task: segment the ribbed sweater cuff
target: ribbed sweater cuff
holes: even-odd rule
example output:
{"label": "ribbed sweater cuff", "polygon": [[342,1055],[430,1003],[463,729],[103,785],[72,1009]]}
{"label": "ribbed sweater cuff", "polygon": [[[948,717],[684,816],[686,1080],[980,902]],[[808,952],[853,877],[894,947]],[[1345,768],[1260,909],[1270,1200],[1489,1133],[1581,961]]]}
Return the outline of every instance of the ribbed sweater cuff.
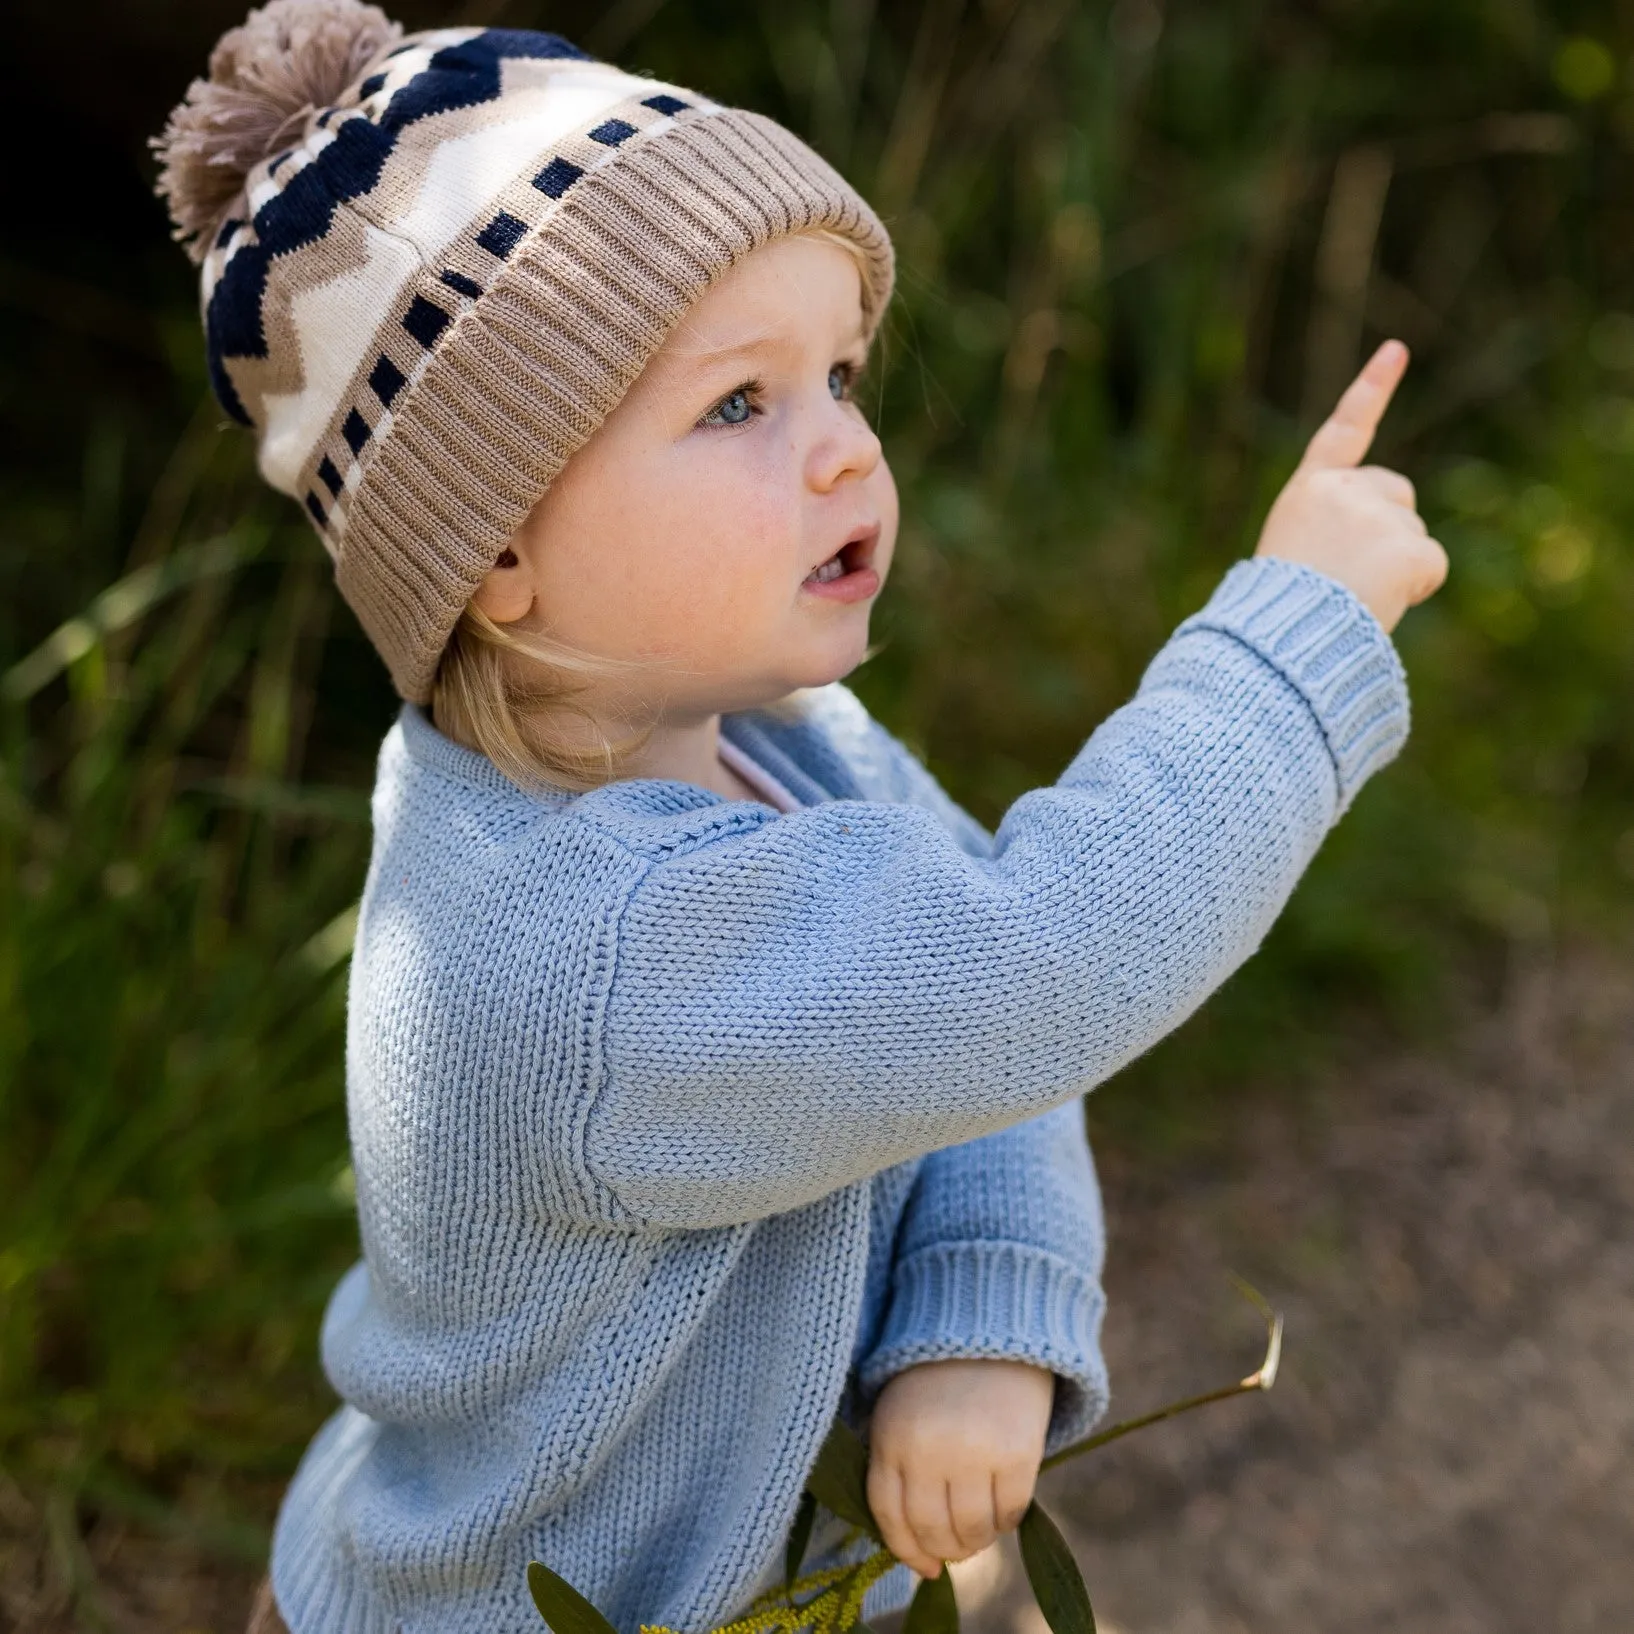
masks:
{"label": "ribbed sweater cuff", "polygon": [[1097,1280],[1069,1262],[1042,1249],[1009,1241],[937,1244],[912,1254],[896,1266],[890,1307],[880,1340],[859,1368],[859,1382],[868,1400],[894,1375],[921,1362],[963,1358],[1024,1360],[1054,1372],[1059,1380],[1049,1435],[1051,1449],[1082,1436],[1105,1411],[1109,1393],[1098,1338],[1105,1300]]}
{"label": "ribbed sweater cuff", "polygon": [[1365,781],[1400,751],[1409,730],[1409,705],[1405,673],[1389,636],[1364,604],[1342,584],[1308,567],[1274,558],[1257,558],[1232,567],[1207,605],[1177,631],[1211,630],[1234,637],[1255,650],[1300,693],[1315,714],[1335,766],[1342,812]]}

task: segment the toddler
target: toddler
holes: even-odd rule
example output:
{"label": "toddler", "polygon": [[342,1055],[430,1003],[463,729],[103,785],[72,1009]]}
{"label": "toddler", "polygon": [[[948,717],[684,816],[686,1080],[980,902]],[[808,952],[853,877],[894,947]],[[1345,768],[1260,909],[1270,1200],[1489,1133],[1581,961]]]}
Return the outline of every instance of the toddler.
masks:
{"label": "toddler", "polygon": [[[869,1501],[895,1554],[930,1575],[1017,1523],[1046,1450],[1083,1435],[1104,1408],[1100,1208],[1076,1098],[1174,1028],[1255,948],[1336,816],[1404,739],[1408,702],[1387,629],[1445,573],[1403,478],[1359,465],[1406,355],[1386,347],[1349,392],[1273,510],[1261,545],[1158,655],[1135,698],[1096,731],[1056,784],[1023,797],[989,836],[839,683],[860,661],[897,535],[897,500],[879,442],[851,396],[892,287],[891,243],[871,208],[804,144],[766,119],[592,61],[556,36],[495,28],[402,33],[357,0],[276,0],[226,36],[165,134],[163,190],[202,267],[209,371],[226,412],[253,429],[266,478],[302,503],[334,560],[339,584],[406,701],[383,747],[350,989],[347,1089],[364,1258],[335,1290],[322,1331],[323,1364],[344,1404],[312,1442],[282,1506],[259,1626],[302,1634],[518,1634],[539,1629],[523,1571],[537,1557],[631,1631],[642,1622],[701,1632],[772,1586],[808,1469],[837,1412],[869,1428]],[[869,1615],[902,1606],[911,1580],[898,1569],[872,1590]],[[819,1532],[813,1563],[853,1545],[833,1525]]]}

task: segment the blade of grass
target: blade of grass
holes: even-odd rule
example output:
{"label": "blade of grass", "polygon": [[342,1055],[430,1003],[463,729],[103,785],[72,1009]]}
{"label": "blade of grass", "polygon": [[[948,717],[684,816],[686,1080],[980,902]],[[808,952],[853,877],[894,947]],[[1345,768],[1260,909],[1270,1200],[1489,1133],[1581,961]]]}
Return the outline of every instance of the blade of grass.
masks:
{"label": "blade of grass", "polygon": [[168,595],[203,578],[230,573],[258,552],[265,539],[236,529],[134,570],[99,594],[81,614],[63,623],[31,652],[0,676],[0,696],[19,702],[28,699],[89,652],[105,636],[131,626]]}

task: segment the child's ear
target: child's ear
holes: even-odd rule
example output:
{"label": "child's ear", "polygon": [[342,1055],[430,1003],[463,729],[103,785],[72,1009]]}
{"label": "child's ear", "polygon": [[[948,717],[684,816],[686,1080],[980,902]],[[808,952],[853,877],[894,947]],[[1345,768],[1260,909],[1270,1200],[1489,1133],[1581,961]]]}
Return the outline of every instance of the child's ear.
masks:
{"label": "child's ear", "polygon": [[496,625],[508,625],[526,616],[534,602],[534,588],[526,560],[513,546],[507,546],[500,554],[493,568],[485,575],[472,596],[472,604]]}

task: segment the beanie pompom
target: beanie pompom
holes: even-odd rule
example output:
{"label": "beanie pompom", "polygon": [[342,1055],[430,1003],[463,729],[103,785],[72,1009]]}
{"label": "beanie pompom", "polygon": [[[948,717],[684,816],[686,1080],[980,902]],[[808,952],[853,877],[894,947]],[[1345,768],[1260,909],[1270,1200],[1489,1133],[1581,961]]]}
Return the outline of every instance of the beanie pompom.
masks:
{"label": "beanie pompom", "polygon": [[202,261],[219,226],[242,193],[249,170],[298,136],[310,112],[333,103],[373,60],[400,41],[403,30],[376,7],[357,0],[272,0],[222,37],[211,56],[208,79],[195,80],[153,146],[163,166],[155,189],[167,202],[176,233],[195,261]]}

